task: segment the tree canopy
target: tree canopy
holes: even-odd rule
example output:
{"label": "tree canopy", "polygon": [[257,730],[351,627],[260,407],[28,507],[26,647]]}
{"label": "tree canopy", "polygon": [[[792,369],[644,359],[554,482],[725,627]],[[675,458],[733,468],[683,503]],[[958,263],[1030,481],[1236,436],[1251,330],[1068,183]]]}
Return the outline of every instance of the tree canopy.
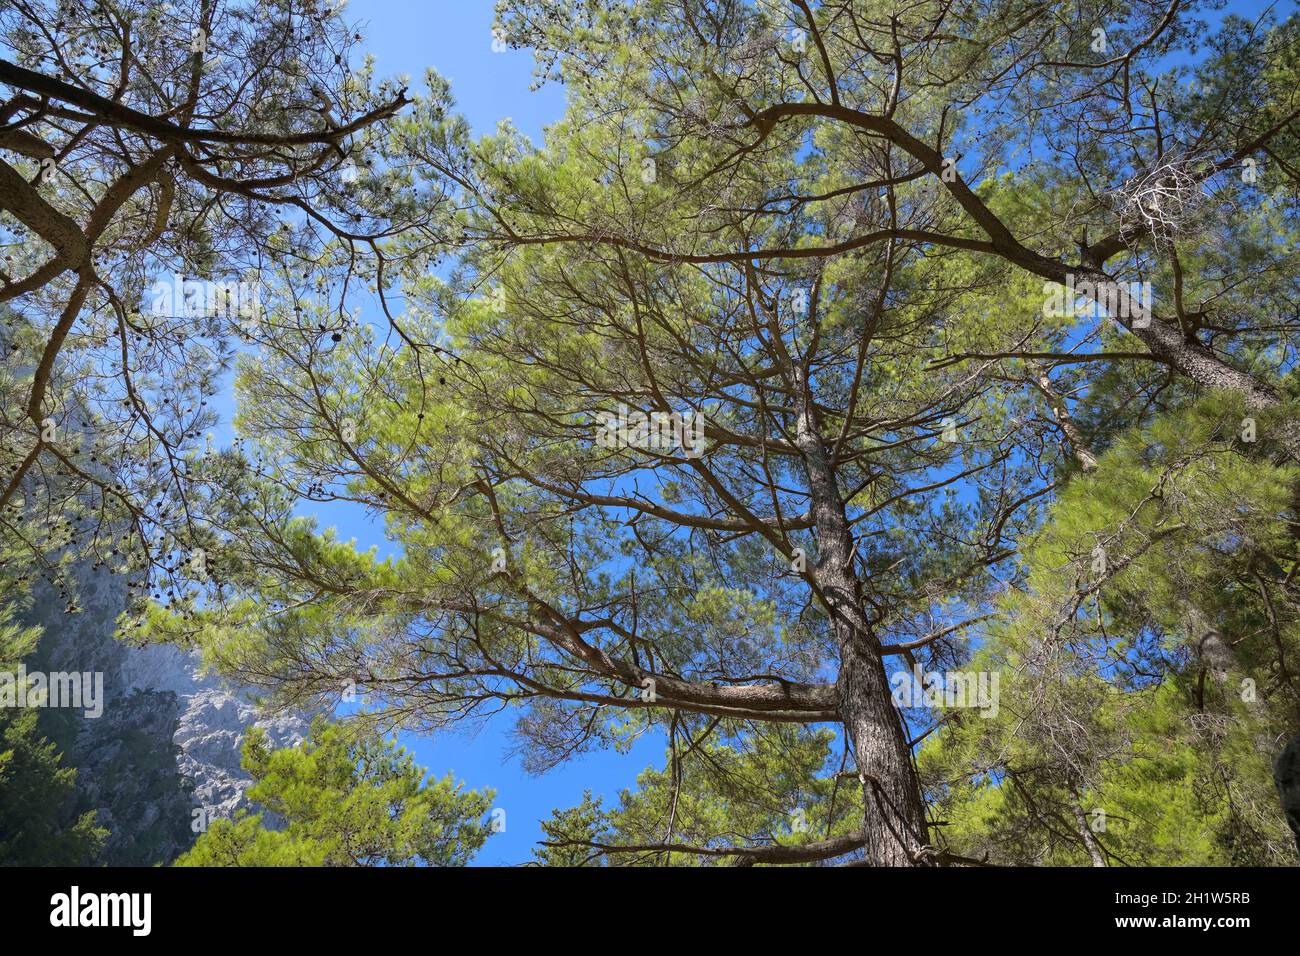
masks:
{"label": "tree canopy", "polygon": [[[0,73],[32,133],[73,156],[84,142],[139,143],[125,175],[177,158],[174,187],[153,173],[130,193],[145,221],[174,222],[151,201],[203,218],[232,203],[297,210],[285,227],[245,218],[252,245],[192,247],[149,239],[159,264],[211,273],[255,249],[260,318],[214,331],[212,356],[237,368],[236,447],[197,448],[202,399],[178,414],[185,443],[162,439],[140,406],[177,414],[178,396],[136,397],[133,359],[195,321],[132,330],[122,292],[62,247],[51,221],[92,250],[115,248],[94,225],[117,214],[70,190],[55,220],[21,188],[0,183],[6,210],[50,245],[1,296],[28,309],[18,345],[42,361],[4,380],[10,496],[32,496],[41,463],[121,493],[134,534],[103,557],[138,582],[125,634],[200,647],[211,664],[285,706],[329,707],[357,689],[367,697],[358,722],[434,733],[508,711],[529,768],[557,772],[575,754],[657,732],[667,752],[609,807],[594,797],[555,813],[537,858],[546,864],[1291,864],[1296,850],[1272,782],[1271,760],[1300,729],[1298,299],[1300,20],[1244,19],[1202,0],[917,0],[499,0],[498,41],[536,52],[538,81],[563,83],[567,112],[536,144],[507,123],[477,138],[432,69],[424,93],[386,97],[329,59],[335,22],[278,0],[247,42],[296,41],[198,69],[168,110],[142,89],[104,103],[21,72]],[[102,472],[141,474],[139,487],[76,462],[103,445],[40,434],[58,392],[43,384],[57,355],[73,390],[109,351],[103,399],[136,422]],[[309,515],[332,500],[380,518],[396,555],[359,550]],[[289,52],[319,56],[330,114],[257,95],[259,82],[293,84]],[[236,858],[299,842],[245,821],[211,830],[198,859]],[[384,304],[380,322],[350,321],[354,275]],[[75,519],[43,533],[57,542],[108,549]],[[366,155],[360,183],[323,179],[350,149]],[[244,19],[201,2],[213,30],[243,36]],[[45,66],[47,39],[34,39],[26,69]],[[38,93],[62,105],[49,117],[23,99]],[[118,421],[88,398],[97,429]],[[179,119],[148,124],[126,108]]]}
{"label": "tree canopy", "polygon": [[[235,820],[217,819],[201,833],[194,846],[176,861],[180,866],[326,866],[465,865],[492,832],[481,820],[490,807],[492,792],[466,791],[448,778],[426,781],[410,755],[390,742],[371,738],[351,739],[342,727],[318,719],[308,739],[296,748],[269,749],[264,731],[250,730],[243,745],[243,766],[254,778],[248,797],[264,810]],[[268,827],[266,813],[274,814],[275,827]]]}

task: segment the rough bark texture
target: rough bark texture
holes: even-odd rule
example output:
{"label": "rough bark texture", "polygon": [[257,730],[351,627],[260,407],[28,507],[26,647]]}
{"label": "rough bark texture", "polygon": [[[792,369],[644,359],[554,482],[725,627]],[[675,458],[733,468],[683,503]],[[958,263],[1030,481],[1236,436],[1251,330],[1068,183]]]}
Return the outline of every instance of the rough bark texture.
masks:
{"label": "rough bark texture", "polygon": [[[1205,388],[1232,391],[1242,396],[1246,409],[1254,414],[1279,407],[1283,401],[1280,395],[1266,383],[1230,364],[1193,336],[1185,335],[1176,323],[1153,316],[1147,327],[1137,327],[1131,319],[1120,319],[1120,323],[1143,342],[1151,353],[1188,378]],[[1278,441],[1294,461],[1300,462],[1300,422],[1289,420],[1277,427],[1271,437]],[[1117,293],[1130,315],[1135,314],[1138,306],[1121,286]],[[1100,270],[1083,274],[1082,278],[1095,283],[1114,283]],[[1038,269],[1039,274],[1062,282],[1067,272],[1052,276],[1053,269]]]}
{"label": "rough bark texture", "polygon": [[899,716],[893,705],[876,640],[870,634],[836,624],[841,656],[837,685],[842,719],[854,745],[860,779],[863,784],[865,849],[871,863],[882,866],[917,866],[920,849],[928,844],[924,805]]}
{"label": "rough bark texture", "polygon": [[811,402],[801,400],[795,439],[805,461],[820,554],[814,572],[816,585],[827,604],[840,655],[840,669],[836,686],[840,716],[852,743],[863,788],[865,848],[869,862],[883,866],[917,865],[920,849],[928,844],[924,804],[902,723],[892,700],[880,645],[863,611],[861,585],[854,568],[855,547],[844,504],[828,454],[820,436]]}

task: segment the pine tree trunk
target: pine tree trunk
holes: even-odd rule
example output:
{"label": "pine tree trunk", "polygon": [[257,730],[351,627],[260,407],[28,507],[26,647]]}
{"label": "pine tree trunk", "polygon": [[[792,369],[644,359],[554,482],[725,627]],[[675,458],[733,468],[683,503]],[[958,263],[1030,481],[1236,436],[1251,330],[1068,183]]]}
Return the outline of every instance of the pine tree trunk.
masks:
{"label": "pine tree trunk", "polygon": [[[1191,380],[1206,388],[1233,391],[1242,396],[1247,414],[1269,411],[1281,405],[1283,400],[1280,394],[1268,384],[1228,363],[1196,338],[1185,336],[1175,321],[1154,318],[1146,327],[1138,328],[1126,320],[1123,324],[1146,345],[1150,352]],[[1293,460],[1300,463],[1300,421],[1286,420],[1277,424],[1272,432],[1260,436],[1276,440]],[[1109,281],[1105,274],[1098,271],[1087,276],[1092,281]]]}
{"label": "pine tree trunk", "polygon": [[878,866],[917,866],[919,849],[928,844],[924,803],[900,716],[893,703],[880,645],[862,608],[862,587],[855,570],[855,545],[833,466],[821,438],[810,402],[801,399],[795,439],[804,459],[819,552],[813,575],[829,611],[840,655],[840,669],[836,684],[840,715],[856,755],[858,773],[863,786],[865,847],[868,860]]}
{"label": "pine tree trunk", "polygon": [[1092,867],[1106,867],[1107,863],[1103,852],[1087,820],[1086,814],[1079,800],[1077,791],[1071,788],[1070,793],[1070,806],[1076,822],[1076,831],[1089,855]]}
{"label": "pine tree trunk", "polygon": [[863,789],[867,860],[879,866],[917,866],[919,849],[927,843],[924,803],[898,713],[893,705],[881,657],[870,648],[875,639],[863,634],[844,634],[841,640],[841,657],[837,688],[841,715],[853,745]]}

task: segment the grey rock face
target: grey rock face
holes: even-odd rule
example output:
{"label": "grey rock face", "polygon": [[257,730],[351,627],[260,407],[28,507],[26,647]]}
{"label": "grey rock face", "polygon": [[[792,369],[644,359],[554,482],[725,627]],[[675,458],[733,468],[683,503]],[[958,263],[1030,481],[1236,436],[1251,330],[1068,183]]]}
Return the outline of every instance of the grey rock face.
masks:
{"label": "grey rock face", "polygon": [[101,861],[109,865],[149,865],[169,862],[192,844],[203,822],[232,815],[249,804],[245,793],[252,782],[240,766],[240,747],[250,725],[264,728],[274,746],[292,746],[304,738],[311,720],[303,715],[272,715],[259,711],[249,693],[201,670],[198,655],[171,646],[130,647],[113,639],[115,620],[125,605],[125,583],[107,572],[83,569],[79,576],[81,613],[67,616],[57,595],[40,590],[27,619],[45,630],[29,670],[103,672],[105,703],[100,718],[86,718],[81,710],[48,710],[41,712],[42,730],[62,748],[65,763],[78,767],[78,789],[85,809],[96,808],[100,823],[111,830]]}
{"label": "grey rock face", "polygon": [[210,817],[230,817],[248,805],[245,793],[251,781],[240,765],[240,751],[247,728],[255,726],[265,730],[273,747],[295,746],[308,732],[311,720],[302,715],[269,714],[259,710],[249,693],[202,671],[197,655],[171,647],[152,647],[129,651],[121,673],[129,691],[157,692],[161,690],[178,698],[178,716],[172,739],[177,749],[177,767],[182,777],[193,784],[194,807],[204,809]]}
{"label": "grey rock face", "polygon": [[142,691],[109,701],[101,719],[83,719],[72,747],[64,752],[64,761],[78,767],[77,785],[82,809],[95,808],[98,823],[111,831],[100,860],[110,865],[149,865],[168,862],[190,845],[195,837],[191,828],[192,784],[178,770],[179,749],[172,743],[179,716],[179,700],[169,692]]}

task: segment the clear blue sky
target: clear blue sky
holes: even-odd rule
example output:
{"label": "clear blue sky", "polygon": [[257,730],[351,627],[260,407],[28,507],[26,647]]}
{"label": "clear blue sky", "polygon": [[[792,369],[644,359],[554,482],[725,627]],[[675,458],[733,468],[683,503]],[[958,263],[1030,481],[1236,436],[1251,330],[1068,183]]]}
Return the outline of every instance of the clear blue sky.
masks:
{"label": "clear blue sky", "polygon": [[544,125],[560,118],[564,104],[563,89],[554,83],[531,93],[533,62],[530,52],[492,49],[493,0],[349,0],[344,13],[349,22],[359,22],[364,40],[358,47],[375,57],[378,76],[409,74],[413,92],[417,92],[427,69],[431,67],[451,81],[459,109],[480,133],[491,132],[500,120],[509,116],[520,130],[537,139]]}

